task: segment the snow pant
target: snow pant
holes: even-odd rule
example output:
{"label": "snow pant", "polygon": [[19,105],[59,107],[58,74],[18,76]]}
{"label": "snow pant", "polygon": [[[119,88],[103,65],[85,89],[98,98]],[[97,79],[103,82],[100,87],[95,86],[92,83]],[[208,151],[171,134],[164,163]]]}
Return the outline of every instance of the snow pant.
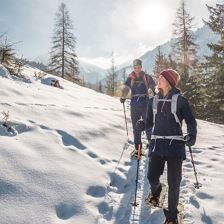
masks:
{"label": "snow pant", "polygon": [[166,161],[167,163],[167,171],[168,191],[168,209],[165,213],[166,218],[171,219],[177,219],[177,212],[178,214],[177,208],[179,201],[180,184],[182,176],[182,165],[183,159],[179,157],[163,157],[156,155],[152,155],[149,159],[148,174],[148,178],[151,188],[151,192],[153,196],[157,197],[160,195],[161,189],[160,177],[163,173],[165,164]]}
{"label": "snow pant", "polygon": [[[146,125],[146,119],[147,105],[143,106],[131,106],[131,117],[133,129],[134,140],[135,148],[137,149],[139,144],[142,145],[141,138],[141,131],[140,131],[136,128],[136,124],[139,119],[142,118]],[[151,134],[151,130],[146,130],[146,133],[147,139],[150,139]]]}

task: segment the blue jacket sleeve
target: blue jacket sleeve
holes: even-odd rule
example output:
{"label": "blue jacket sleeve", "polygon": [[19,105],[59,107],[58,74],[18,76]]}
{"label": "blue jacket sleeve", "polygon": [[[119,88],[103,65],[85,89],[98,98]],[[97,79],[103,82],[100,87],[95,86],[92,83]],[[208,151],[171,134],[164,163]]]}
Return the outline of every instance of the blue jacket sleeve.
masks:
{"label": "blue jacket sleeve", "polygon": [[128,77],[125,82],[124,84],[130,88],[131,88],[131,79],[132,78]]}
{"label": "blue jacket sleeve", "polygon": [[196,137],[197,135],[197,123],[192,111],[192,109],[188,101],[185,97],[180,98],[182,99],[181,113],[183,117],[183,118],[185,121],[187,126],[187,130],[188,134],[190,134]]}
{"label": "blue jacket sleeve", "polygon": [[154,123],[153,125],[153,110],[152,108],[153,98],[150,98],[147,108],[146,118],[146,122],[145,127],[146,125],[146,131],[151,131],[153,127]]}

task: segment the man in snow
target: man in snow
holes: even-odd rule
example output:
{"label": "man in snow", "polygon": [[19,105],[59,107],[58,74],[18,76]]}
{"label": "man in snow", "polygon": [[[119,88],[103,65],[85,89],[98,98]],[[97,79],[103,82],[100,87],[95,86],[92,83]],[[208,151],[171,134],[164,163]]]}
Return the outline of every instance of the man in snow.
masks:
{"label": "man in snow", "polygon": [[[152,129],[151,139],[149,147],[149,159],[148,178],[151,188],[151,192],[148,199],[154,205],[158,204],[160,195],[162,188],[160,181],[160,175],[163,173],[165,162],[167,163],[168,191],[168,209],[164,209],[164,213],[166,218],[165,224],[178,224],[177,214],[178,214],[177,208],[179,200],[180,183],[182,176],[182,161],[186,159],[185,144],[191,146],[195,144],[197,131],[197,124],[187,99],[181,94],[180,90],[176,87],[180,78],[179,74],[174,70],[168,69],[161,72],[159,77],[157,86],[159,93],[149,100],[146,123],[146,129]],[[182,125],[183,119],[186,122],[188,134],[183,138]]]}
{"label": "man in snow", "polygon": [[[142,71],[142,61],[139,59],[135,59],[133,62],[134,71],[129,75],[122,90],[120,101],[122,103],[124,103],[128,94],[130,89],[131,89],[131,104],[130,102],[131,110],[131,118],[132,122],[134,139],[135,149],[132,153],[133,156],[136,156],[139,144],[142,149],[141,135],[141,131],[140,130],[136,128],[136,123],[141,117],[144,121],[146,117],[146,115],[147,105],[149,100],[149,96],[148,91],[150,88],[153,92],[155,89],[155,83],[151,76]],[[150,136],[150,130],[146,130],[147,137],[148,136]]]}

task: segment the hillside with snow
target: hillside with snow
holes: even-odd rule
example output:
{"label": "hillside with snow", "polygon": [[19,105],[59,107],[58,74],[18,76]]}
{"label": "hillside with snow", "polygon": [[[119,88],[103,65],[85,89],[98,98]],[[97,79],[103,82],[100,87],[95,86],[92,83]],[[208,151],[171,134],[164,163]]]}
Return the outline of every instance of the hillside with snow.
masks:
{"label": "hillside with snow", "polygon": [[[146,179],[148,158],[144,156],[141,161],[138,191],[138,206],[134,212],[132,204],[134,197],[136,166],[136,160],[130,160],[130,153],[133,148],[130,139],[127,143],[124,119],[123,109],[118,99],[101,94],[49,74],[38,80],[34,75],[39,70],[26,66],[23,71],[23,78],[12,77],[4,67],[0,65],[0,81],[1,85],[0,94],[1,98],[0,105],[0,122],[0,224],[7,224],[105,224],[109,223],[124,224],[132,223],[149,224],[161,224],[164,217],[161,209],[150,210],[144,203],[144,199],[150,190]],[[224,126],[203,121],[198,121],[198,140],[196,145],[193,149],[199,181],[204,185],[198,190],[194,189],[193,184],[195,180],[189,155],[183,166],[183,177],[181,187],[181,201],[185,203],[185,224],[195,223],[220,224],[224,223],[224,194],[223,190],[224,178]],[[62,89],[49,85],[54,78],[59,80]],[[10,130],[3,125],[8,113],[7,123],[12,129]],[[128,110],[128,121],[129,133],[131,133],[131,125]],[[165,183],[166,178],[165,173],[163,179]]]}

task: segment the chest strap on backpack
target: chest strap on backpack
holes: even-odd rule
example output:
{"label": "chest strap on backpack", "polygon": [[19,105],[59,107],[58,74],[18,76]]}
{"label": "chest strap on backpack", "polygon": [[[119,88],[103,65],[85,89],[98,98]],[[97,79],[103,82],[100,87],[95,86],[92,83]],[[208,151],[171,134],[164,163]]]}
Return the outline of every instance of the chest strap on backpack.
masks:
{"label": "chest strap on backpack", "polygon": [[153,122],[155,126],[155,121],[157,113],[158,107],[158,102],[170,102],[171,104],[171,112],[174,116],[176,123],[178,123],[180,126],[181,128],[181,123],[176,113],[177,111],[177,104],[178,96],[181,94],[177,94],[173,95],[171,99],[159,99],[159,95],[155,95],[153,99]]}
{"label": "chest strap on backpack", "polygon": [[[144,74],[139,77],[141,77],[144,84],[146,88],[146,92],[147,90],[146,94],[148,96],[149,95],[148,92],[149,86],[146,76],[145,72]],[[135,73],[133,72],[132,72],[129,77],[131,78],[131,87],[133,87],[135,82],[135,80],[137,77]]]}
{"label": "chest strap on backpack", "polygon": [[158,139],[169,140],[170,140],[169,146],[170,145],[171,145],[173,141],[173,140],[184,141],[185,141],[183,136],[163,136],[155,135],[151,135],[151,140],[155,140],[155,142],[152,152],[154,152],[156,147],[157,141]]}
{"label": "chest strap on backpack", "polygon": [[151,139],[155,139],[153,140],[158,139],[163,139],[174,140],[185,141],[183,136],[163,136],[155,135],[151,135]]}
{"label": "chest strap on backpack", "polygon": [[136,94],[132,95],[132,97],[146,97],[148,95],[146,94]]}

